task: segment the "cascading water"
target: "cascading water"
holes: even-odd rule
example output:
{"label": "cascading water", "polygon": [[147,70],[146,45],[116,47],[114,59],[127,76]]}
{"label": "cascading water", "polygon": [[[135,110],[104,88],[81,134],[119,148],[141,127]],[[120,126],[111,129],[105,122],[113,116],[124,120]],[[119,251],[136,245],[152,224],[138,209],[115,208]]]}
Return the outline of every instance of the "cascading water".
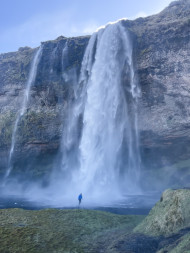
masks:
{"label": "cascading water", "polygon": [[[67,178],[70,171],[70,168],[75,166],[77,149],[78,149],[78,141],[77,134],[78,130],[77,123],[78,119],[77,115],[75,115],[74,105],[73,104],[72,105],[73,101],[71,98],[69,102],[68,100],[65,118],[65,122],[63,131],[61,147],[62,153],[61,166],[63,173],[64,171]],[[64,82],[68,82],[71,86],[72,83],[73,91],[73,95],[70,94],[70,98],[76,95],[75,92],[75,88],[76,82],[75,75],[72,75],[70,72],[66,71],[66,70],[68,63],[68,42],[66,42],[63,49],[62,54],[62,75]]]}
{"label": "cascading water", "polygon": [[[84,64],[86,67],[86,71],[90,71],[89,76],[86,81],[87,93],[87,97],[85,105],[83,122],[84,124],[80,146],[81,164],[78,177],[82,186],[83,190],[97,191],[103,190],[109,192],[113,189],[117,190],[121,184],[126,185],[126,189],[131,192],[136,190],[138,180],[140,160],[139,155],[136,118],[137,114],[136,101],[138,93],[137,85],[134,79],[134,73],[132,57],[132,50],[128,34],[120,22],[108,26],[104,29],[100,30],[92,39],[94,42],[87,49],[87,54],[91,56]],[[124,83],[125,76],[129,76],[128,83]],[[124,89],[129,89],[127,95]],[[93,54],[96,48],[95,55]]]}
{"label": "cascading water", "polygon": [[[79,192],[83,192],[86,196],[90,195],[96,199],[104,193],[112,199],[114,195],[132,193],[139,193],[138,183],[140,170],[140,156],[138,139],[137,102],[139,94],[139,89],[135,77],[132,56],[132,48],[128,33],[120,21],[109,25],[93,34],[89,42],[83,59],[80,77],[78,92],[75,100],[69,108],[68,116],[63,133],[62,146],[63,159],[62,160],[61,170],[64,171],[64,175],[69,174],[69,182],[67,177],[60,179],[67,196],[69,194],[74,196]],[[83,119],[83,125],[80,124],[81,118]],[[75,153],[71,152],[75,146]]]}
{"label": "cascading water", "polygon": [[10,152],[9,153],[8,164],[4,179],[5,179],[5,183],[10,174],[12,169],[12,158],[14,151],[16,139],[17,128],[21,118],[25,112],[28,100],[29,100],[29,96],[30,90],[32,85],[35,80],[37,71],[38,63],[39,63],[42,52],[42,45],[37,51],[34,57],[31,67],[28,80],[27,80],[25,93],[24,94],[23,102],[21,106],[20,110],[17,115],[13,129],[12,135]]}
{"label": "cascading water", "polygon": [[[48,202],[52,205],[75,205],[76,197],[81,191],[84,196],[86,204],[99,205],[118,200],[122,195],[135,194],[140,192],[139,182],[140,170],[140,158],[138,128],[138,98],[140,94],[133,64],[133,53],[132,46],[128,32],[123,26],[121,21],[108,25],[92,35],[88,43],[83,59],[79,80],[77,80],[76,69],[72,69],[68,68],[70,55],[68,43],[64,44],[62,52],[62,70],[61,77],[64,85],[68,85],[68,100],[64,102],[63,119],[62,140],[60,154],[57,156],[48,187],[42,187],[36,183],[32,184],[27,189],[24,195],[28,198]],[[29,96],[31,85],[35,81],[38,65],[42,51],[40,47],[35,56],[31,68],[22,105],[16,119],[13,131],[11,147],[9,157],[9,165],[5,177],[5,183],[12,170],[11,163],[15,145],[17,129],[21,118],[25,111]],[[55,59],[56,47],[51,58]],[[49,73],[53,74],[53,63]],[[20,195],[24,194],[19,189]]]}

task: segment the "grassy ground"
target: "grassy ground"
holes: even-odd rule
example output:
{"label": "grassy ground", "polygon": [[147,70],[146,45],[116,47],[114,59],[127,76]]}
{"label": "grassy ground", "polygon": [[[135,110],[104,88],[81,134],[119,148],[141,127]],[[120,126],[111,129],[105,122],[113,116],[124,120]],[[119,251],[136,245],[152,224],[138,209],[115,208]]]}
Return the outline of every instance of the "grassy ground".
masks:
{"label": "grassy ground", "polygon": [[165,236],[162,234],[158,235],[154,235],[154,233],[146,234],[145,228],[142,232],[135,231],[134,227],[142,226],[147,219],[141,215],[118,215],[106,212],[80,209],[76,210],[67,210],[49,209],[37,211],[18,209],[0,209],[0,253],[88,253],[162,253],[190,253],[190,226],[177,232]]}
{"label": "grassy ground", "polygon": [[107,252],[107,248],[110,248],[109,252],[111,252],[110,245],[114,244],[122,235],[130,233],[136,225],[143,220],[144,216],[120,215],[116,215],[109,213],[99,211],[85,210],[61,210],[51,209],[36,211],[31,211],[20,209],[5,209],[0,211],[0,253],[20,253],[24,252],[31,253],[46,253],[71,252],[76,253],[89,252]]}

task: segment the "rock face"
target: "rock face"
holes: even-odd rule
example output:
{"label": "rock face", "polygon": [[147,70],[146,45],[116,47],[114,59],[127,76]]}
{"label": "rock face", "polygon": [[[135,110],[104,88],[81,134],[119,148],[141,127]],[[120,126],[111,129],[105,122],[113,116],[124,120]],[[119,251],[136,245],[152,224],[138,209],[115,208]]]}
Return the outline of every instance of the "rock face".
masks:
{"label": "rock face", "polygon": [[[159,14],[144,19],[140,18],[130,24],[130,29],[135,33],[135,57],[137,66],[137,70],[142,94],[139,105],[139,124],[142,148],[142,158],[145,174],[145,178],[147,182],[152,181],[147,179],[151,173],[151,179],[153,176],[150,171],[154,168],[158,168],[177,163],[181,160],[188,160],[190,152],[189,147],[190,127],[189,129],[190,113],[189,99],[190,95],[190,7],[190,0],[176,1]],[[171,175],[167,167],[162,174],[164,175],[161,181],[170,184],[178,184],[181,180],[185,183],[181,176],[182,173],[176,172]],[[189,161],[187,166],[183,168],[184,177],[189,181]],[[178,164],[172,168],[174,172]],[[159,174],[155,174],[155,179],[158,175]]]}
{"label": "rock face", "polygon": [[[133,56],[135,64],[136,72],[141,90],[141,97],[139,101],[139,127],[142,165],[142,187],[146,189],[159,189],[161,184],[163,188],[169,185],[188,185],[190,181],[190,129],[189,125],[190,119],[190,19],[190,0],[174,1],[170,6],[157,15],[138,19],[133,21],[125,20],[121,22],[130,33],[133,41]],[[39,64],[36,78],[31,90],[26,112],[19,123],[13,160],[14,168],[11,176],[19,175],[25,178],[46,178],[53,167],[53,162],[59,154],[59,150],[64,122],[64,115],[69,109],[69,102],[73,100],[76,85],[80,70],[82,60],[89,37],[68,38],[60,37],[54,41],[44,42],[42,56]],[[21,104],[32,60],[36,49],[25,47],[14,53],[0,54],[0,61],[0,176],[4,175],[7,165],[9,152],[11,144],[11,137],[15,119]]]}
{"label": "rock face", "polygon": [[[13,160],[14,168],[12,172],[14,176],[19,174],[23,176],[37,178],[45,174],[50,172],[52,164],[58,151],[62,134],[64,119],[64,115],[68,107],[68,101],[72,99],[74,92],[74,87],[76,84],[76,79],[79,73],[84,51],[88,41],[88,37],[70,38],[60,37],[54,41],[50,41],[42,43],[43,48],[41,58],[37,70],[36,79],[31,88],[29,100],[27,104],[27,110],[19,122],[18,129],[16,135],[16,142]],[[37,49],[31,49],[27,47],[21,48],[18,52],[5,54],[0,55],[0,106],[1,110],[0,119],[0,174],[3,175],[8,163],[8,156],[11,144],[11,138],[15,120],[17,114],[20,109],[24,95],[26,82],[29,74],[31,63]]]}
{"label": "rock face", "polygon": [[177,232],[181,229],[190,227],[190,214],[189,210],[190,204],[190,189],[181,189],[177,190],[166,190],[162,195],[160,200],[153,208],[150,212],[148,216],[144,219],[142,223],[137,226],[134,231],[150,235],[158,236],[159,235],[170,235]]}

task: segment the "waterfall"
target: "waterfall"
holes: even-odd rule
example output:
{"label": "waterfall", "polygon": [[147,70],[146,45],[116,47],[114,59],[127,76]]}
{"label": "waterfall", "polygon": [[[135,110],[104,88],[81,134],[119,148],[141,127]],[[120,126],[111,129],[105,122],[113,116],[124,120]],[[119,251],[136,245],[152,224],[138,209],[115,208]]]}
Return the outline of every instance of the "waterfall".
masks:
{"label": "waterfall", "polygon": [[[61,152],[61,160],[59,161],[61,165],[61,171],[64,175],[64,177],[69,177],[71,171],[70,168],[74,169],[74,168],[78,167],[78,162],[79,136],[79,119],[82,112],[80,108],[80,103],[84,100],[81,98],[81,94],[78,88],[78,82],[76,73],[75,69],[67,69],[68,63],[68,42],[66,42],[63,48],[62,53],[62,78],[64,82],[70,84],[69,99],[65,105],[64,122],[62,131]],[[58,172],[56,169],[55,177]]]}
{"label": "waterfall", "polygon": [[[93,191],[101,188],[108,191],[119,188],[121,184],[125,185],[127,190],[136,190],[138,181],[140,166],[140,156],[138,144],[137,105],[137,99],[139,94],[139,90],[135,81],[133,64],[131,43],[127,32],[120,22],[108,26],[92,36],[86,51],[86,57],[84,57],[83,68],[81,75],[85,76],[84,71],[89,74],[86,77],[86,89],[87,96],[85,104],[83,120],[83,130],[80,145],[80,166],[78,178],[83,189],[89,189]],[[129,82],[124,84],[125,77],[128,78]],[[125,89],[129,90],[126,95]]]}
{"label": "waterfall", "polygon": [[[96,196],[105,193],[113,195],[123,192],[126,194],[139,192],[140,158],[138,128],[138,98],[140,93],[134,71],[132,46],[128,32],[122,25],[121,21],[108,25],[92,35],[86,49],[82,64],[77,94],[74,100],[68,108],[68,115],[63,132],[62,147],[63,156],[61,166],[65,178],[62,182],[69,191],[81,192]],[[66,173],[70,175],[68,183],[68,177],[65,177]],[[74,148],[75,152],[71,152]],[[81,119],[83,120],[81,125]]]}
{"label": "waterfall", "polygon": [[13,129],[11,141],[11,146],[9,154],[8,163],[7,169],[5,175],[5,181],[9,176],[11,172],[12,168],[12,159],[14,152],[16,140],[16,136],[18,125],[22,116],[24,115],[29,98],[29,95],[31,87],[34,82],[36,77],[37,69],[41,57],[42,51],[42,45],[37,51],[33,59],[33,61],[30,70],[28,79],[26,85],[25,93],[24,94],[23,101],[21,105],[21,107],[17,115]]}

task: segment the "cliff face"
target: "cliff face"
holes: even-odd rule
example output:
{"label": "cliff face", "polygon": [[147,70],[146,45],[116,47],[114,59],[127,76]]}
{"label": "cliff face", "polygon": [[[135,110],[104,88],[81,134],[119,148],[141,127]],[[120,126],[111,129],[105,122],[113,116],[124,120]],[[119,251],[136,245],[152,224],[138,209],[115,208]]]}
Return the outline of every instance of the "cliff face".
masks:
{"label": "cliff face", "polygon": [[[190,0],[175,1],[159,14],[145,18],[140,18],[133,21],[121,21],[129,32],[133,41],[133,50],[136,72],[141,90],[141,96],[139,100],[139,127],[142,162],[142,177],[147,179],[142,181],[143,187],[149,188],[151,179],[153,179],[155,187],[159,187],[159,181],[164,185],[185,184],[189,181],[190,173],[190,148],[189,144],[190,138],[190,50]],[[65,114],[69,109],[69,103],[73,98],[83,56],[89,37],[68,38],[60,37],[56,40],[43,43],[43,50],[35,81],[32,87],[26,113],[20,120],[16,137],[16,144],[13,159],[14,165],[13,176],[20,174],[36,178],[46,175],[53,167],[53,162],[57,156],[61,140]],[[23,99],[24,90],[32,60],[36,49],[22,48],[17,52],[0,55],[0,173],[1,177],[6,169],[11,142],[11,137],[15,119]],[[63,60],[66,54],[67,61]]]}
{"label": "cliff face", "polygon": [[[35,81],[32,85],[26,112],[20,120],[17,131],[16,136],[15,148],[13,158],[13,176],[20,174],[20,175],[36,179],[50,172],[53,166],[53,162],[58,151],[61,140],[65,113],[68,109],[68,101],[72,101],[76,84],[76,80],[79,73],[84,53],[89,37],[70,38],[60,37],[56,40],[42,43],[43,48],[42,53],[38,67]],[[16,117],[21,107],[24,96],[25,88],[31,65],[34,56],[37,49],[31,49],[32,48],[20,48],[18,52],[5,54],[0,55],[0,125],[0,174],[3,175],[8,165],[8,160],[11,143],[11,138]]]}
{"label": "cliff face", "polygon": [[[130,29],[134,32],[136,37],[135,50],[135,57],[137,66],[137,70],[142,94],[139,105],[139,124],[142,148],[142,157],[144,169],[149,170],[177,163],[177,165],[162,170],[163,177],[162,182],[178,184],[186,178],[188,183],[190,164],[188,161],[190,152],[189,142],[190,134],[190,106],[189,102],[190,94],[190,0],[184,1],[178,1],[171,3],[169,7],[162,11],[160,14],[143,19],[138,19],[132,23]],[[178,160],[186,160],[185,166],[181,165]],[[149,171],[145,176],[145,178],[149,177]],[[181,172],[177,169],[180,168]]]}

